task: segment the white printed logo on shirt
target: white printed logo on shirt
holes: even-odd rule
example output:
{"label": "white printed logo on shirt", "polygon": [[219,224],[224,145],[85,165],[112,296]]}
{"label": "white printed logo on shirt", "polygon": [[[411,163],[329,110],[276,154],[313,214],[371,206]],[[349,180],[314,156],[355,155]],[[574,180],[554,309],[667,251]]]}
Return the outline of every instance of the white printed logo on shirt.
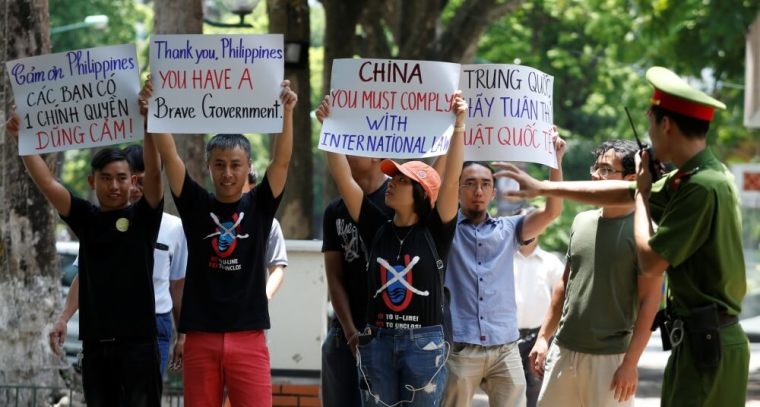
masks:
{"label": "white printed logo on shirt", "polygon": [[213,221],[217,226],[215,232],[208,235],[203,240],[214,237],[211,242],[214,250],[219,257],[224,258],[230,256],[234,251],[236,247],[238,239],[245,239],[249,237],[248,233],[244,235],[238,234],[240,231],[240,225],[244,217],[244,212],[232,214],[232,221],[220,222],[219,218],[213,213],[209,213]]}

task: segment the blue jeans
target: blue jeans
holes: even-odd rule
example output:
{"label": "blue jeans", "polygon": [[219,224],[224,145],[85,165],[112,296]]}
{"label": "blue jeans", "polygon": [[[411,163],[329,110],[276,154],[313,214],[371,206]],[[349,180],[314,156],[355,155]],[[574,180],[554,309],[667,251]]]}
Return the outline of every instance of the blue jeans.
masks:
{"label": "blue jeans", "polygon": [[441,325],[413,329],[387,329],[370,326],[372,334],[360,337],[359,355],[360,361],[358,368],[363,407],[391,405],[403,401],[405,406],[440,406],[447,375],[446,367],[447,349]]}
{"label": "blue jeans", "polygon": [[326,407],[357,407],[361,405],[358,379],[355,359],[351,352],[350,346],[346,342],[345,336],[338,322],[334,321],[325,338],[322,347],[321,391],[322,405]]}
{"label": "blue jeans", "polygon": [[161,314],[156,314],[157,334],[157,339],[160,356],[160,371],[161,377],[164,377],[168,361],[169,351],[171,343],[173,330],[171,312]]}

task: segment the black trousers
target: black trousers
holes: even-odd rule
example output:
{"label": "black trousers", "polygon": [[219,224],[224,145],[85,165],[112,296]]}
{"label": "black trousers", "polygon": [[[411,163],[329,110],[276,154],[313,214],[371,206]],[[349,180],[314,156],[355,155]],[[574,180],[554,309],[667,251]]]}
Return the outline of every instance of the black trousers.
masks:
{"label": "black trousers", "polygon": [[144,342],[121,341],[117,340],[104,342],[85,340],[83,344],[83,350],[82,369],[85,400],[88,407],[160,407],[161,403],[162,380],[160,375],[159,362],[160,358],[156,341]]}
{"label": "black trousers", "polygon": [[522,361],[523,368],[527,386],[526,389],[527,407],[536,407],[538,397],[542,384],[542,380],[533,375],[530,369],[529,353],[535,344],[539,328],[534,329],[520,329],[520,338],[518,341],[518,345]]}

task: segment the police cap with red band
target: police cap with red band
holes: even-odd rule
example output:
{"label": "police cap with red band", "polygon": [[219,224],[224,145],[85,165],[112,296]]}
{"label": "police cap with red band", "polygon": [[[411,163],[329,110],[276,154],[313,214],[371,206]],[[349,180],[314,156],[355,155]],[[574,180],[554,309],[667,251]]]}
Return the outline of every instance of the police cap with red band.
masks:
{"label": "police cap with red band", "polygon": [[652,67],[647,71],[646,76],[647,81],[654,87],[654,91],[651,101],[652,105],[699,120],[712,121],[715,109],[726,109],[725,104],[692,87],[677,75],[668,69],[661,67]]}

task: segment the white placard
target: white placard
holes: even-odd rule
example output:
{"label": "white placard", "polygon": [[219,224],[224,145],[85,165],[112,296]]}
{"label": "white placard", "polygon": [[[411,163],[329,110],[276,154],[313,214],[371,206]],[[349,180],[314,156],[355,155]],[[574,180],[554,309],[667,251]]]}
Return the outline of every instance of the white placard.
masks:
{"label": "white placard", "polygon": [[6,63],[15,98],[16,110],[22,121],[19,137],[19,155],[28,155],[130,142],[142,139],[144,126],[137,101],[140,88],[138,63],[134,44],[127,44],[78,50],[14,60]]}
{"label": "white placard", "polygon": [[331,113],[324,123],[320,134],[319,149],[359,156],[385,158],[415,158],[441,155],[447,152],[452,133],[455,116],[451,109],[453,94],[458,86],[460,68],[458,64],[423,61],[366,59],[336,59],[333,64],[331,82]]}
{"label": "white placard", "polygon": [[552,95],[553,91],[553,77],[530,67],[518,65],[490,64],[462,65],[460,84],[464,98],[469,107],[465,135],[465,160],[478,161],[518,161],[539,163],[556,168],[556,157],[552,141],[553,111]]}
{"label": "white placard", "polygon": [[283,34],[265,35],[157,35],[150,38],[150,64],[154,93],[149,105],[148,128],[149,132],[188,133],[278,133],[282,131],[283,108],[280,101],[281,86],[284,76]]}

